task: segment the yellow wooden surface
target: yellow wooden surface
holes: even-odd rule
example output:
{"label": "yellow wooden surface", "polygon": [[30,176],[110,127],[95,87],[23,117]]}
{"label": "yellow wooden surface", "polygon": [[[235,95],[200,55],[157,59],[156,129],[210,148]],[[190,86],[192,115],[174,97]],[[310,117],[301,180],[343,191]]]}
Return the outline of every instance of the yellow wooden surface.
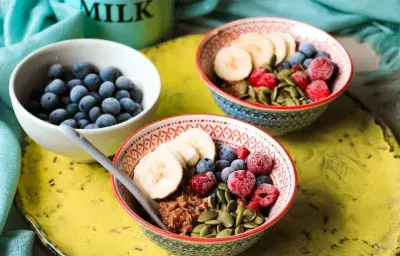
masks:
{"label": "yellow wooden surface", "polygon": [[[343,96],[330,106],[325,115],[310,127],[279,139],[292,155],[298,169],[299,187],[295,202],[285,217],[272,227],[258,244],[243,255],[368,255],[391,256],[400,251],[400,160],[398,144],[385,126],[376,124],[374,117],[362,109],[347,96]],[[168,254],[146,239],[132,219],[125,213],[114,198],[110,187],[109,174],[97,164],[92,165],[72,163],[67,159],[47,151],[29,140],[24,152],[22,173],[18,189],[17,204],[26,217],[37,228],[42,240],[60,254],[81,256],[102,255],[153,255],[162,256]],[[163,86],[157,118],[186,113],[221,113],[207,89],[196,73],[194,62],[195,49],[202,36],[196,35],[178,39],[144,51],[157,67],[161,75]]]}

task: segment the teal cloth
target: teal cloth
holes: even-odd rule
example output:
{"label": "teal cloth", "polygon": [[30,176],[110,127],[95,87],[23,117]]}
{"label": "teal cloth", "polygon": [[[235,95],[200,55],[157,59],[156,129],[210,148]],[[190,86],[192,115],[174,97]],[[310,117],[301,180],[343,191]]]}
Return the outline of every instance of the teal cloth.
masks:
{"label": "teal cloth", "polygon": [[[70,8],[59,0],[11,0],[0,2],[0,20],[2,24],[0,31],[0,99],[4,103],[0,103],[0,167],[0,234],[4,226],[16,188],[19,176],[21,131],[12,113],[8,91],[8,81],[11,73],[16,64],[25,56],[32,51],[44,45],[65,39],[76,37],[80,35],[82,20],[81,14],[76,10]],[[314,25],[333,33],[354,36],[361,41],[371,42],[376,50],[381,56],[381,61],[379,69],[372,71],[358,73],[362,82],[368,82],[394,74],[400,70],[400,2],[396,0],[281,0],[255,0],[241,1],[221,0],[217,10],[208,16],[188,22],[205,26],[213,27],[227,21],[250,16],[277,16],[297,19]],[[23,230],[5,233],[0,235],[0,255],[11,256],[30,255],[34,236],[32,232]],[[398,101],[400,96],[400,83],[391,87],[392,92],[384,101]]]}

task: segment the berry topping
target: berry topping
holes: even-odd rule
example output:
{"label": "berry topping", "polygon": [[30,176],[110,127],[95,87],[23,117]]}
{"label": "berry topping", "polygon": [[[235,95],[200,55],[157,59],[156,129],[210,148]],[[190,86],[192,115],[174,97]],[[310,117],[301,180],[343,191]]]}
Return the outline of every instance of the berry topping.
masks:
{"label": "berry topping", "polygon": [[307,97],[313,100],[313,101],[317,101],[321,100],[330,95],[330,93],[329,89],[327,85],[324,81],[320,80],[315,80],[317,81],[313,81],[310,85],[308,85],[306,89],[306,93]]}
{"label": "berry topping", "polygon": [[316,50],[314,46],[311,42],[304,42],[299,45],[299,51],[301,51],[306,57],[310,57],[314,54]]}
{"label": "berry topping", "polygon": [[229,162],[230,164],[233,160],[237,159],[237,155],[236,151],[229,147],[230,146],[222,145],[219,150],[218,152],[219,160],[225,160]]}
{"label": "berry topping", "polygon": [[237,155],[239,159],[245,160],[250,153],[250,152],[246,147],[242,146],[241,146],[237,148],[236,151]]}
{"label": "berry topping", "polygon": [[245,198],[250,195],[252,191],[255,184],[255,177],[251,172],[244,170],[239,170],[241,171],[236,171],[230,175],[229,174],[228,183],[228,187],[231,192],[236,195],[242,198]]}
{"label": "berry topping", "polygon": [[189,183],[189,185],[192,191],[193,191],[201,196],[205,196],[211,192],[215,187],[217,183],[216,178],[212,172],[206,172],[208,173],[194,175],[191,179]]}
{"label": "berry topping", "polygon": [[216,172],[222,172],[223,169],[230,166],[230,162],[226,160],[217,160],[215,164]]}
{"label": "berry topping", "polygon": [[273,184],[272,180],[269,176],[265,175],[260,175],[256,177],[256,185],[260,185],[265,183],[268,184]]}
{"label": "berry topping", "polygon": [[268,89],[272,89],[276,86],[277,82],[275,75],[271,73],[265,73],[260,76],[259,79],[257,79],[256,83],[252,84],[256,87],[260,87],[264,86],[270,88]]}
{"label": "berry topping", "polygon": [[252,209],[257,212],[259,212],[259,207],[257,202],[253,201],[252,201],[246,206],[251,209]]}
{"label": "berry topping", "polygon": [[266,70],[265,69],[260,67],[261,68],[257,68],[252,71],[249,77],[249,82],[253,85],[255,85],[259,79],[260,79],[262,75],[266,73]]}
{"label": "berry topping", "polygon": [[233,169],[235,168],[230,167],[226,167],[226,169],[225,167],[221,173],[221,180],[225,182],[229,181],[228,180],[229,175],[237,170]]}
{"label": "berry topping", "polygon": [[237,159],[232,162],[230,167],[231,167],[236,170],[244,170],[246,169],[246,165],[244,161],[245,160],[239,159]]}
{"label": "berry topping", "polygon": [[307,71],[312,81],[313,80],[328,80],[332,75],[334,70],[334,66],[330,59],[329,59],[325,57],[317,57],[311,61],[307,69]]}
{"label": "berry topping", "polygon": [[303,72],[301,71],[297,71],[291,75],[291,77],[296,83],[298,85],[304,89],[306,89],[307,85],[309,84],[307,75]]}
{"label": "berry topping", "polygon": [[279,191],[274,185],[268,184],[262,184],[257,186],[253,194],[251,201],[257,202],[260,206],[265,207],[270,205],[274,203],[277,199],[279,195]]}
{"label": "berry topping", "polygon": [[271,157],[267,154],[264,152],[259,151],[250,154],[247,160],[247,169],[255,175],[262,174],[269,174],[272,169],[273,165],[273,161]]}
{"label": "berry topping", "polygon": [[303,61],[306,57],[302,52],[294,52],[296,53],[292,54],[289,60],[289,63],[292,65],[299,64],[297,63],[302,63]]}
{"label": "berry topping", "polygon": [[212,160],[208,158],[203,158],[197,163],[196,168],[196,172],[200,174],[200,173],[215,172],[215,166]]}

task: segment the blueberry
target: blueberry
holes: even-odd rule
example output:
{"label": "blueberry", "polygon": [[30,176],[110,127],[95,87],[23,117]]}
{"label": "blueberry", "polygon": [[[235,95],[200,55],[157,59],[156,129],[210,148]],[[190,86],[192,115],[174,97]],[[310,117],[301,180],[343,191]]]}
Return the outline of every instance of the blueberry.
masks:
{"label": "blueberry", "polygon": [[83,129],[94,129],[99,128],[96,124],[89,124]]}
{"label": "blueberry", "polygon": [[70,93],[70,97],[73,103],[79,103],[81,99],[89,93],[87,89],[83,86],[82,85],[78,85],[73,88]]}
{"label": "blueberry", "polygon": [[133,118],[134,117],[141,113],[143,110],[141,105],[135,102],[134,104],[135,108],[135,109],[132,114]]}
{"label": "blueberry", "polygon": [[130,90],[134,88],[132,83],[128,78],[124,76],[119,76],[115,83],[117,88],[117,89],[122,90]]}
{"label": "blueberry", "polygon": [[120,100],[121,107],[123,111],[130,113],[134,113],[137,107],[138,106],[134,104],[136,103],[132,101],[132,100],[128,98],[124,98]]}
{"label": "blueberry", "polygon": [[224,168],[221,174],[221,177],[222,181],[227,182],[228,178],[230,174],[236,171],[236,170],[231,167],[227,167],[225,168]]}
{"label": "blueberry", "polygon": [[307,69],[309,65],[312,60],[311,58],[308,58],[303,61],[303,64]]}
{"label": "blueberry", "polygon": [[66,110],[62,109],[56,109],[50,113],[49,118],[50,123],[58,125],[62,122],[68,118],[68,114]]}
{"label": "blueberry", "polygon": [[78,126],[80,129],[84,129],[90,122],[86,119],[82,119],[78,121]]}
{"label": "blueberry", "polygon": [[318,51],[316,55],[316,57],[325,57],[330,59],[330,54],[329,54],[324,51]]}
{"label": "blueberry", "polygon": [[98,105],[99,104],[102,102],[102,99],[99,93],[97,92],[89,92],[89,95],[93,96],[96,100]]}
{"label": "blueberry", "polygon": [[65,106],[66,106],[71,103],[72,103],[72,102],[69,96],[63,96],[65,97],[61,97],[61,101],[64,105]]}
{"label": "blueberry", "polygon": [[216,172],[220,172],[225,168],[230,166],[230,162],[225,160],[218,160],[218,162],[217,160],[215,164],[216,170]]}
{"label": "blueberry", "polygon": [[67,112],[69,117],[73,117],[78,111],[79,113],[79,108],[78,104],[74,103],[70,103],[72,104],[67,105],[65,109]]}
{"label": "blueberry", "polygon": [[141,103],[143,98],[143,94],[141,90],[137,88],[134,88],[134,89],[130,91],[131,96],[132,100],[140,104]]}
{"label": "blueberry", "polygon": [[268,176],[264,175],[260,175],[256,177],[256,185],[264,184],[265,183],[269,184],[273,184],[272,179]]}
{"label": "blueberry", "polygon": [[93,107],[89,112],[89,117],[92,122],[95,122],[97,119],[102,113],[101,108],[99,107]]}
{"label": "blueberry", "polygon": [[303,53],[299,52],[294,52],[296,53],[292,54],[289,60],[289,62],[292,66],[293,65],[303,62],[304,58],[305,60],[305,55]]}
{"label": "blueberry", "polygon": [[49,119],[48,115],[47,115],[43,113],[40,113],[36,115],[36,117],[42,120],[46,121],[50,120]]}
{"label": "blueberry", "polygon": [[97,124],[100,128],[105,127],[111,126],[116,124],[116,120],[113,115],[107,114],[102,114],[96,121],[96,126]]}
{"label": "blueberry", "polygon": [[100,78],[97,74],[91,73],[86,76],[85,76],[84,80],[84,84],[85,84],[89,91],[96,91],[98,90],[101,83],[102,82]]}
{"label": "blueberry", "polygon": [[277,68],[279,71],[285,69],[289,69],[291,68],[291,64],[289,62],[285,61],[285,62],[280,63]]}
{"label": "blueberry", "polygon": [[89,112],[92,108],[96,106],[97,102],[97,101],[93,96],[89,95],[84,97],[83,97],[79,103],[79,108],[81,112]]}
{"label": "blueberry", "polygon": [[73,80],[69,80],[67,83],[67,86],[70,91],[73,87],[74,87],[78,85],[83,85],[83,82],[79,79],[71,79]]}
{"label": "blueberry", "polygon": [[121,106],[118,100],[117,100],[113,98],[107,98],[102,102],[101,106],[104,113],[116,115],[120,113],[121,111]]}
{"label": "blueberry", "polygon": [[72,68],[72,72],[75,77],[79,79],[82,79],[91,72],[91,68],[89,63],[85,61],[77,61],[73,66]]}
{"label": "blueberry", "polygon": [[237,155],[236,151],[231,148],[230,147],[226,145],[222,145],[219,150],[219,152],[218,150],[219,160],[225,160],[231,163],[233,160],[237,159]]}
{"label": "blueberry", "polygon": [[78,112],[74,115],[74,119],[77,121],[84,119],[88,119],[87,113],[86,115],[84,112]]}
{"label": "blueberry", "polygon": [[217,195],[215,191],[213,191],[209,196],[214,198],[217,199]]}
{"label": "blueberry", "polygon": [[50,92],[55,94],[59,96],[63,95],[66,92],[67,88],[65,84],[62,80],[58,79],[55,79],[46,87],[45,92]]}
{"label": "blueberry", "polygon": [[307,99],[306,102],[307,104],[315,102],[311,99]]}
{"label": "blueberry", "polygon": [[118,77],[120,76],[120,72],[119,71],[116,67],[112,66],[108,66],[103,68],[100,70],[100,76],[104,81],[108,81],[115,82]]}
{"label": "blueberry", "polygon": [[232,162],[230,166],[231,167],[236,170],[246,170],[246,165],[244,161],[240,159],[237,159],[233,161]]}
{"label": "blueberry", "polygon": [[222,172],[216,172],[215,175],[218,180],[222,181],[222,176],[221,178]]}
{"label": "blueberry", "polygon": [[116,118],[117,122],[120,123],[124,122],[130,119],[131,117],[132,119],[132,115],[131,115],[128,113],[120,113]]}
{"label": "blueberry", "polygon": [[62,65],[60,64],[53,64],[49,69],[48,73],[48,77],[51,79],[60,78],[62,78],[64,74],[64,69]]}
{"label": "blueberry", "polygon": [[67,125],[71,127],[76,128],[77,126],[77,122],[73,119],[67,119],[65,120],[60,124],[62,124]]}
{"label": "blueberry", "polygon": [[39,114],[41,110],[41,106],[39,102],[37,101],[30,101],[28,104],[27,108],[30,113],[34,115]]}
{"label": "blueberry", "polygon": [[306,57],[310,57],[313,56],[316,50],[314,46],[311,42],[302,42],[304,43],[300,43],[299,47],[299,51],[303,53]]}
{"label": "blueberry", "polygon": [[197,163],[196,168],[196,172],[199,174],[209,172],[215,172],[215,166],[212,160],[208,158],[203,158]]}
{"label": "blueberry", "polygon": [[57,108],[57,107],[60,103],[58,96],[53,93],[48,92],[50,93],[45,93],[42,97],[40,102],[43,109],[50,112],[51,111]]}
{"label": "blueberry", "polygon": [[126,98],[130,99],[130,93],[128,91],[124,90],[120,90],[116,92],[115,97],[118,100],[122,100],[120,99]]}
{"label": "blueberry", "polygon": [[115,90],[115,86],[112,82],[108,81],[102,83],[99,89],[99,93],[102,98],[105,99],[110,97],[114,94]]}

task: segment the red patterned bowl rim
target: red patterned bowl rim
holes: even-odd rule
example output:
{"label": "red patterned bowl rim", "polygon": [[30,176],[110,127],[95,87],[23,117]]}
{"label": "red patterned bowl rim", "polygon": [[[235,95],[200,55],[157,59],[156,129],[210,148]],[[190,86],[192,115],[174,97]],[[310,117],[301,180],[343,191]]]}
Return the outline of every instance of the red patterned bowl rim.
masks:
{"label": "red patterned bowl rim", "polygon": [[294,200],[298,184],[298,180],[297,171],[292,158],[282,144],[273,137],[267,132],[251,124],[236,118],[221,115],[209,114],[183,114],[164,118],[153,122],[139,129],[124,141],[117,151],[113,159],[113,163],[116,164],[119,157],[123,150],[138,133],[160,122],[179,117],[193,117],[199,115],[203,116],[216,117],[234,120],[253,127],[263,133],[279,145],[290,160],[290,164],[294,173],[294,190],[285,208],[284,208],[273,218],[266,225],[262,225],[250,231],[244,233],[223,238],[214,238],[210,239],[185,236],[166,231],[149,223],[143,219],[133,211],[130,208],[123,199],[118,191],[115,176],[111,174],[110,178],[113,192],[118,202],[132,218],[140,224],[154,232],[165,237],[166,237],[187,242],[197,242],[205,244],[213,244],[221,242],[230,242],[250,237],[265,230],[277,222],[288,211]]}
{"label": "red patterned bowl rim", "polygon": [[[291,110],[302,110],[314,108],[332,101],[342,94],[346,90],[350,83],[353,73],[353,62],[348,52],[332,35],[312,25],[306,23],[291,19],[275,17],[259,17],[255,18],[249,18],[241,19],[226,23],[208,32],[204,37],[197,47],[195,61],[197,70],[203,80],[208,86],[211,89],[222,96],[240,105],[263,110],[280,110],[284,111]],[[340,90],[334,92],[329,96],[320,101],[298,106],[282,106],[264,105],[264,104],[248,102],[235,97],[224,91],[217,86],[210,80],[202,69],[200,63],[200,56],[205,44],[214,36],[218,34],[222,31],[233,26],[246,22],[256,22],[259,21],[275,21],[288,22],[297,24],[307,26],[311,29],[316,30],[324,34],[339,45],[346,54],[345,59],[350,65],[350,73],[344,85]]]}

